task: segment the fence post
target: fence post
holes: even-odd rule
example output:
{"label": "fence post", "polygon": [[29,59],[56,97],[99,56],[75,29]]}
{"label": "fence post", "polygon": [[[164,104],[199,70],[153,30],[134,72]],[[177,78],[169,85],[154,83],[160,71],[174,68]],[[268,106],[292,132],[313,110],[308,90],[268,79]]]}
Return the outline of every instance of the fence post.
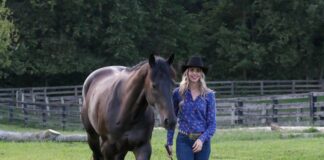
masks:
{"label": "fence post", "polygon": [[22,104],[21,102],[21,108],[25,107],[24,106],[25,99],[25,95],[23,91],[21,94],[21,100]]}
{"label": "fence post", "polygon": [[260,81],[260,94],[263,95],[264,95],[264,82],[262,81]]}
{"label": "fence post", "polygon": [[235,94],[234,91],[235,93],[234,88],[234,83],[235,82],[231,81],[231,94],[232,98]]}
{"label": "fence post", "polygon": [[61,120],[62,125],[62,129],[65,130],[66,126],[66,107],[63,103],[62,108],[62,122]]}
{"label": "fence post", "polygon": [[8,115],[9,113],[8,117],[9,115],[8,119],[9,117],[9,122],[13,122],[13,114],[14,106],[14,102],[9,102],[8,105],[9,112]]}
{"label": "fence post", "polygon": [[262,117],[261,122],[263,125],[267,124],[268,120],[268,116],[267,118],[268,115],[267,106],[263,106],[262,108],[261,115]]}
{"label": "fence post", "polygon": [[324,91],[324,80],[320,80],[320,82],[318,82],[322,85],[321,86],[320,90],[323,91]]}
{"label": "fence post", "polygon": [[65,102],[63,95],[62,97],[61,95],[60,100],[61,104],[64,104]]}
{"label": "fence post", "polygon": [[47,115],[46,111],[47,113],[46,106],[47,105],[41,105],[42,115],[42,124],[43,128],[46,128],[47,126]]}
{"label": "fence post", "polygon": [[61,97],[62,112],[62,129],[65,130],[66,126],[66,105],[64,103],[64,99],[65,98]]}
{"label": "fence post", "polygon": [[[81,115],[82,108],[83,104],[83,100],[80,96],[78,99],[79,107],[79,114],[80,112],[79,116],[80,114],[80,120],[82,118]],[[80,126],[83,130],[83,125],[84,124],[80,123]]]}
{"label": "fence post", "polygon": [[15,101],[16,103],[15,102],[16,107],[18,107],[19,95],[20,90],[17,90],[16,93]]}
{"label": "fence post", "polygon": [[78,95],[78,89],[76,85],[74,88],[74,96],[77,97]]}
{"label": "fence post", "polygon": [[243,101],[239,101],[241,100],[237,101],[235,108],[236,108],[236,112],[235,112],[237,116],[236,124],[242,125],[243,123]]}
{"label": "fence post", "polygon": [[35,94],[32,94],[32,104],[33,102],[32,108],[34,112],[34,114],[37,114],[37,105],[35,105],[36,101],[36,97]]}
{"label": "fence post", "polygon": [[[319,123],[322,123],[324,119],[324,114],[323,116],[324,111],[324,107],[320,107],[321,115],[320,114],[319,119],[322,121]],[[321,91],[324,91],[324,80],[320,80],[321,86]]]}
{"label": "fence post", "polygon": [[279,103],[277,99],[273,99],[272,102],[273,103],[272,106],[272,122],[273,122],[277,123],[278,121],[278,116],[277,118],[278,112],[277,106],[278,104]]}
{"label": "fence post", "polygon": [[26,127],[28,123],[28,116],[27,107],[27,103],[26,105],[23,101],[22,106],[22,108],[24,116],[24,126]]}
{"label": "fence post", "polygon": [[322,122],[324,119],[324,114],[323,116],[324,111],[324,107],[320,107],[320,110],[322,114],[320,115],[319,116],[319,120]]}
{"label": "fence post", "polygon": [[313,95],[315,94],[311,93],[310,93],[309,97],[310,107],[309,105],[310,109],[310,115],[311,123],[313,126],[316,120],[317,120],[316,117],[316,111],[317,111],[315,103],[317,102],[317,97]]}
{"label": "fence post", "polygon": [[297,111],[297,115],[296,120],[298,125],[300,125],[301,121],[303,120],[302,117],[303,112],[303,108],[298,108]]}
{"label": "fence post", "polygon": [[236,108],[236,104],[234,102],[231,106],[231,126],[234,127],[237,119],[236,113],[236,109],[234,108]]}
{"label": "fence post", "polygon": [[[50,116],[50,111],[49,100],[48,96],[45,95],[45,100],[47,113],[47,116]],[[45,91],[46,91],[46,90],[45,89]]]}
{"label": "fence post", "polygon": [[292,93],[295,94],[296,92],[296,84],[295,80],[292,80]]}
{"label": "fence post", "polygon": [[16,93],[14,89],[12,89],[11,92],[11,97],[12,101],[15,101],[16,99]]}

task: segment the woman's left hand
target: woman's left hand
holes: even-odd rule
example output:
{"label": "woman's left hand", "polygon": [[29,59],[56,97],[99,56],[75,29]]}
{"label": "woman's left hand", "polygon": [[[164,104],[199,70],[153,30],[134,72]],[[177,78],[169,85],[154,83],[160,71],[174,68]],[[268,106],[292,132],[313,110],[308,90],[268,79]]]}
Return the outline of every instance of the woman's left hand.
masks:
{"label": "woman's left hand", "polygon": [[201,151],[203,146],[203,142],[199,139],[197,139],[193,145],[192,148],[193,148],[193,152],[195,153]]}

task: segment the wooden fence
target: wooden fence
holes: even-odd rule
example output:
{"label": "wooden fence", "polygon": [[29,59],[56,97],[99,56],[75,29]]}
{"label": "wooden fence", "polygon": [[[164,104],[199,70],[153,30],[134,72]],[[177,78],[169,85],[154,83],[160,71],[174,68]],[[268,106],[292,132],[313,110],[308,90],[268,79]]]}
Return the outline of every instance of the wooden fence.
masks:
{"label": "wooden fence", "polygon": [[[324,126],[323,122],[324,112],[324,92],[317,91],[324,91],[323,81],[309,80],[292,80],[290,81],[230,81],[208,82],[208,86],[216,90],[217,98],[217,121],[218,127],[247,126],[262,126],[267,125],[271,122],[276,122],[283,125],[315,125]],[[81,94],[82,90],[82,86],[65,86],[61,87],[46,87],[22,88],[0,89],[0,121],[4,123],[19,123],[27,126],[31,126],[49,128],[81,128],[80,117],[80,109],[82,105],[82,99]],[[228,97],[242,96],[259,95],[256,97],[227,98]],[[159,125],[159,116],[156,116],[156,125]],[[289,94],[287,95],[277,96],[272,94]],[[321,97],[320,102],[317,97]]]}
{"label": "wooden fence", "polygon": [[[216,91],[218,97],[225,97],[248,96],[268,95],[281,94],[288,94],[303,93],[324,91],[324,80],[264,80],[262,81],[208,81],[207,84],[208,86]],[[81,96],[82,92],[82,88],[81,84],[76,86],[70,86],[48,87],[19,88],[12,88],[0,89],[0,98],[6,98],[19,100],[24,96],[34,96],[36,102],[38,98],[39,99],[44,99],[44,97],[73,96],[77,97]]]}
{"label": "wooden fence", "polygon": [[298,94],[265,96],[253,97],[229,98],[217,100],[217,124],[220,126],[263,126],[268,125],[273,122],[281,125],[296,126],[306,126],[310,125],[319,126],[324,126],[324,92],[312,92],[308,93]]}
{"label": "wooden fence", "polygon": [[[252,97],[228,98],[217,99],[217,124],[218,128],[223,128],[239,126],[265,126],[272,122],[275,122],[281,125],[298,126],[306,126],[311,125],[320,126],[324,126],[324,92],[310,92],[310,93],[283,95],[279,95]],[[35,99],[25,97],[23,101],[19,101],[7,99],[0,99],[0,119],[1,123],[18,123],[25,126],[42,127],[44,128],[77,129],[83,128],[80,121],[80,109],[82,105],[82,98],[79,96],[63,96],[61,97],[48,97],[43,101],[33,101]],[[159,117],[156,115],[156,126],[160,125]]]}
{"label": "wooden fence", "polygon": [[324,91],[324,80],[265,80],[259,81],[213,81],[207,82],[208,86],[216,91],[218,96],[224,97],[247,96],[267,95],[282,94],[308,93],[309,92]]}
{"label": "wooden fence", "polygon": [[25,96],[30,97],[35,96],[32,98],[38,99],[42,99],[45,97],[54,97],[69,96],[73,96],[78,97],[82,95],[82,86],[78,85],[76,86],[66,86],[46,87],[38,87],[18,88],[4,88],[0,89],[0,99],[14,99],[18,100]]}
{"label": "wooden fence", "polygon": [[61,98],[53,97],[47,99],[49,100],[46,102],[36,102],[4,100],[0,100],[0,121],[3,123],[21,124],[25,126],[40,128],[59,128],[64,130],[68,128],[73,129],[78,129],[82,128],[80,117],[80,110],[82,105],[82,101],[81,97],[77,98],[73,97],[59,97]]}

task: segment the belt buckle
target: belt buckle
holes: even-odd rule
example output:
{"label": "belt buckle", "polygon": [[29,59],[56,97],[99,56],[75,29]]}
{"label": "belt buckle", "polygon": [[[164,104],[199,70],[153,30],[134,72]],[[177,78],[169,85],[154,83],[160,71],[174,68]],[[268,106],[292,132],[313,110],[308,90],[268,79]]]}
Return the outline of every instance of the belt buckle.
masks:
{"label": "belt buckle", "polygon": [[190,135],[184,131],[180,130],[179,131],[180,133],[187,136]]}
{"label": "belt buckle", "polygon": [[191,133],[189,134],[188,135],[189,139],[193,140],[197,140],[201,134],[199,133]]}

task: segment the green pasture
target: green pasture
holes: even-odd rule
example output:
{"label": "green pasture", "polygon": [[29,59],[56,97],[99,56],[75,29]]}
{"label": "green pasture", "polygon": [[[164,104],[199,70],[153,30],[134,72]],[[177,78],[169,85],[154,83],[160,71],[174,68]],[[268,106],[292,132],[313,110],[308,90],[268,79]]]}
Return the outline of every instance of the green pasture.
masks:
{"label": "green pasture", "polygon": [[[230,129],[232,130],[218,130],[212,141],[212,147],[211,160],[217,159],[230,160],[307,160],[315,160],[324,159],[324,153],[323,149],[324,143],[324,134],[319,134],[310,138],[300,138],[294,136],[290,136],[283,138],[281,132],[257,131],[253,131]],[[81,142],[65,143],[59,142],[0,142],[0,160],[18,160],[22,159],[27,160],[90,160],[91,153],[86,142]],[[163,147],[166,133],[164,130],[154,130],[152,142],[153,149],[152,160],[167,160],[166,152]],[[0,125],[0,130],[30,131],[28,132],[40,131],[36,129],[21,128],[5,125]],[[128,160],[132,160],[134,159],[133,155],[129,153],[126,158]],[[78,133],[82,133],[82,131],[75,131],[71,132],[63,132],[63,134]]]}

